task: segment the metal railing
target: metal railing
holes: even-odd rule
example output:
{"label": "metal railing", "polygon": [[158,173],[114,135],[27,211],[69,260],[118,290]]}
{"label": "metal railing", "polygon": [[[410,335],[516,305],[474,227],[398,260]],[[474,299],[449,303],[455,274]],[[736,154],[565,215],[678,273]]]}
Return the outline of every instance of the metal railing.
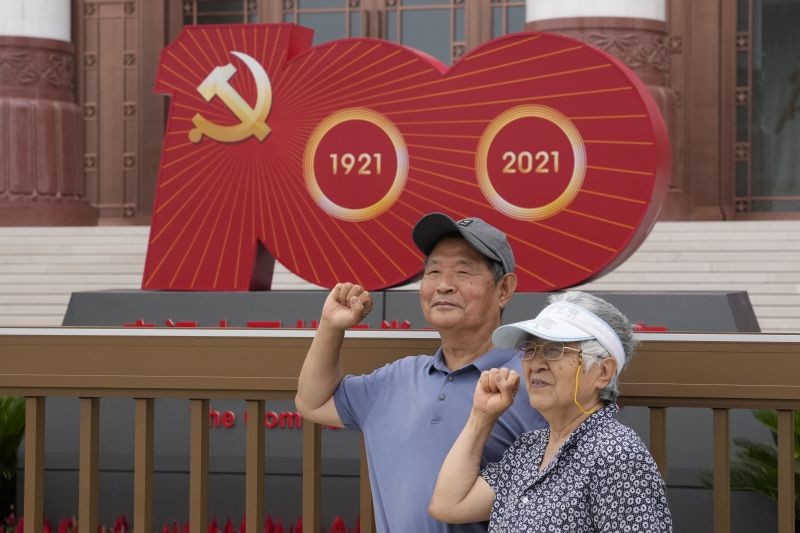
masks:
{"label": "metal railing", "polygon": [[[44,492],[44,437],[45,397],[54,396],[80,398],[79,533],[96,533],[98,505],[99,399],[112,396],[135,399],[134,496],[134,533],[151,533],[152,518],[155,398],[190,399],[189,525],[191,533],[206,533],[208,514],[209,434],[208,420],[209,398],[245,400],[249,420],[264,420],[264,400],[285,400],[294,398],[299,371],[314,332],[309,330],[231,330],[34,328],[0,328],[0,396],[16,395],[26,397],[24,508],[26,531],[42,532]],[[623,375],[623,405],[649,407],[651,452],[665,476],[667,463],[666,424],[669,406],[713,409],[713,507],[714,533],[730,532],[730,408],[770,408],[778,411],[778,521],[780,533],[794,532],[794,432],[792,411],[800,408],[800,335],[734,334],[643,334],[639,351]],[[406,354],[433,353],[439,342],[435,331],[350,331],[343,347],[342,364],[347,373],[364,373]],[[247,531],[259,531],[263,522],[265,434],[259,424],[248,424],[246,434],[245,508]],[[303,427],[302,507],[304,528],[311,532],[320,530],[321,427],[307,422]],[[360,512],[362,532],[375,531],[363,440],[361,455]]]}

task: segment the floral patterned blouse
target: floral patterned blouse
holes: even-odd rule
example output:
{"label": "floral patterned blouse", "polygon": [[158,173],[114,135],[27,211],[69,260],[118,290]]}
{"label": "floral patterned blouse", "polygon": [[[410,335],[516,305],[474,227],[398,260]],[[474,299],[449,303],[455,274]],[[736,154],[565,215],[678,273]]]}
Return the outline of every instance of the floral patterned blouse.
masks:
{"label": "floral patterned blouse", "polygon": [[569,436],[545,470],[540,473],[539,469],[549,437],[549,427],[522,434],[507,450],[499,462],[488,464],[480,473],[495,493],[495,499],[490,517],[489,532],[607,532],[612,533],[645,532],[667,533],[672,531],[672,522],[665,495],[664,483],[654,460],[636,433],[613,418],[619,408],[611,403],[590,416]]}

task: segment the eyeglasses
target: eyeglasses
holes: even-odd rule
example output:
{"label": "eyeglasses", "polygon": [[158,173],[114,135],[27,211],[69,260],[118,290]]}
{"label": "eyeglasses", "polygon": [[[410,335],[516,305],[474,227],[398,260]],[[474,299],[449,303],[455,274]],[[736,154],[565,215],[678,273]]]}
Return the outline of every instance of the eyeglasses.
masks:
{"label": "eyeglasses", "polygon": [[577,352],[580,354],[582,350],[565,346],[564,342],[554,341],[547,341],[540,344],[533,341],[524,341],[516,344],[516,356],[522,360],[530,360],[534,358],[539,351],[545,360],[552,361],[558,360],[562,358],[565,350],[569,350]]}

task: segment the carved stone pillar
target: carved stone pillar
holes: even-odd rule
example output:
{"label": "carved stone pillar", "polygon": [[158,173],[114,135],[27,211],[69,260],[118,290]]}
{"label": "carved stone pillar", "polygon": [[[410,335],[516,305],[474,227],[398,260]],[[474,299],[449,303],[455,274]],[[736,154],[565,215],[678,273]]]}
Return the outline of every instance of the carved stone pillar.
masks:
{"label": "carved stone pillar", "polygon": [[680,163],[683,152],[676,122],[676,95],[669,85],[669,65],[670,43],[666,21],[665,0],[607,0],[590,3],[580,0],[527,0],[526,30],[560,33],[584,41],[617,57],[636,73],[648,86],[663,115],[670,137],[672,152],[672,175],[667,198],[660,215],[660,220],[686,220],[692,216]]}
{"label": "carved stone pillar", "polygon": [[83,173],[81,119],[74,92],[74,51],[71,43],[56,39],[2,34],[11,31],[30,35],[54,33],[52,27],[41,21],[10,19],[11,8],[5,12],[0,8],[0,117],[0,225],[90,225],[96,223],[96,215],[86,199]]}

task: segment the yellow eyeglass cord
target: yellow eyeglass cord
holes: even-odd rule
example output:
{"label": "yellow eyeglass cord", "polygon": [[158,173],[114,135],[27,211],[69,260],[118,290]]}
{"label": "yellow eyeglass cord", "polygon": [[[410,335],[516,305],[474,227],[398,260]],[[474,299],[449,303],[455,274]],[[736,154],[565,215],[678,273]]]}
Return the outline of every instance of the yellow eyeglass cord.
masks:
{"label": "yellow eyeglass cord", "polygon": [[579,386],[579,374],[582,364],[582,358],[581,358],[578,365],[575,378],[576,380],[574,392],[574,402],[579,408],[583,414],[588,415],[592,414],[598,410],[599,406],[596,406],[589,411],[586,411],[578,401],[577,397]]}

